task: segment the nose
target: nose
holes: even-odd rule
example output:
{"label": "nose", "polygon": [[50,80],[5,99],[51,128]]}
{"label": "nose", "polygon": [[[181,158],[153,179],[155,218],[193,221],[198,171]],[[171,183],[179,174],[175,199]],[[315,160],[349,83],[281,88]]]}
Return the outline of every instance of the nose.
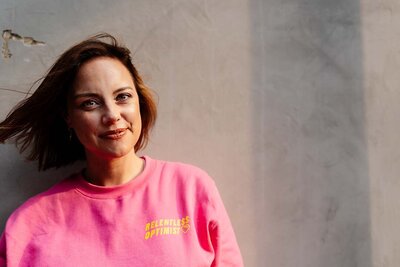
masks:
{"label": "nose", "polygon": [[121,117],[119,110],[117,106],[112,104],[108,104],[110,105],[105,105],[104,113],[102,117],[102,123],[105,125],[111,125],[119,121]]}

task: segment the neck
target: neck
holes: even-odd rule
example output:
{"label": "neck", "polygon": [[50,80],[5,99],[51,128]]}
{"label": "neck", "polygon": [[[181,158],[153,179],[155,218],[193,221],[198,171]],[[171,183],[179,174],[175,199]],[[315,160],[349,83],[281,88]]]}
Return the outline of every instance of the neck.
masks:
{"label": "neck", "polygon": [[87,153],[86,157],[87,159],[87,168],[84,174],[86,180],[93,184],[101,186],[107,186],[120,185],[125,183],[129,181],[134,178],[141,173],[144,167],[144,160],[139,157],[134,153],[131,153],[123,157],[117,158],[107,159],[94,156]]}

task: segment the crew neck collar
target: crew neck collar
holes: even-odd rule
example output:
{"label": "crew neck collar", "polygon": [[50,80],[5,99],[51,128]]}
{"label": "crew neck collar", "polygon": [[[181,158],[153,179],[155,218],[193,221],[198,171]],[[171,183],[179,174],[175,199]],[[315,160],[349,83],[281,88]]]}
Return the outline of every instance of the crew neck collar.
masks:
{"label": "crew neck collar", "polygon": [[132,192],[147,180],[148,175],[153,168],[154,162],[150,157],[146,156],[141,157],[144,161],[144,167],[141,173],[124,184],[112,186],[101,186],[90,183],[85,180],[81,171],[77,176],[77,183],[76,190],[87,197],[104,199],[111,198],[117,198]]}

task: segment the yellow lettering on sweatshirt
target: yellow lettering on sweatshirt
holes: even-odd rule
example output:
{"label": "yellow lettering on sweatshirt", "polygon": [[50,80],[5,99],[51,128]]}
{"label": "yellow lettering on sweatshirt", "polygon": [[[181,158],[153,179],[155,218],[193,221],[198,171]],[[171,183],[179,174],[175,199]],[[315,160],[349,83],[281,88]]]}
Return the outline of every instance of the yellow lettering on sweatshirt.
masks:
{"label": "yellow lettering on sweatshirt", "polygon": [[155,220],[150,221],[145,224],[145,230],[144,239],[147,240],[160,236],[185,234],[190,230],[190,216],[185,216],[181,218],[166,218]]}

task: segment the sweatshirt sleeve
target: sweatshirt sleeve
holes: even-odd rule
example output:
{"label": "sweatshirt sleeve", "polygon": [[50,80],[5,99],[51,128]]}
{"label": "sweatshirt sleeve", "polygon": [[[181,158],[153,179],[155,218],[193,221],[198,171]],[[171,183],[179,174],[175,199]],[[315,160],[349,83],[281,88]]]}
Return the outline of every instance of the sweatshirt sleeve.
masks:
{"label": "sweatshirt sleeve", "polygon": [[0,267],[6,267],[6,244],[5,237],[5,233],[4,231],[0,238]]}
{"label": "sweatshirt sleeve", "polygon": [[214,183],[213,182],[212,195],[212,201],[215,214],[214,220],[210,221],[209,225],[209,229],[211,240],[212,245],[214,249],[215,254],[215,258],[211,266],[213,267],[232,266],[243,266],[243,262],[239,247],[236,240],[235,234],[226,210],[223,204],[222,200],[218,191]]}

